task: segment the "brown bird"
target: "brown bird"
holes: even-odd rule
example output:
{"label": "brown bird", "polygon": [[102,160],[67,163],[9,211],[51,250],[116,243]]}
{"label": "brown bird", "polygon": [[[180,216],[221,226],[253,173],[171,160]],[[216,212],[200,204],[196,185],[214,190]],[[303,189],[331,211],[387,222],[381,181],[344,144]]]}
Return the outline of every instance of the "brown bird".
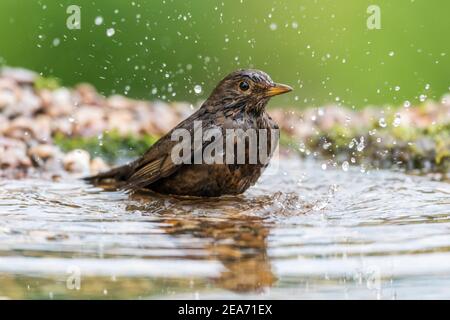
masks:
{"label": "brown bird", "polygon": [[[110,181],[114,182],[120,188],[133,192],[143,188],[165,194],[214,197],[229,194],[241,194],[256,182],[268,164],[260,162],[254,163],[250,161],[250,146],[245,143],[245,163],[238,162],[236,158],[239,152],[232,156],[233,162],[196,163],[194,159],[196,154],[202,155],[205,148],[215,140],[202,141],[200,146],[190,146],[186,153],[183,148],[182,156],[186,161],[179,163],[173,159],[173,149],[180,142],[172,139],[172,134],[177,130],[188,132],[192,137],[201,129],[203,133],[209,129],[218,129],[222,132],[224,137],[229,129],[255,130],[266,129],[268,145],[266,149],[268,158],[272,156],[274,149],[272,139],[273,130],[278,130],[278,126],[267,113],[265,109],[270,97],[291,91],[292,87],[274,83],[266,73],[258,70],[239,70],[229,74],[218,84],[209,97],[198,110],[157,141],[143,156],[128,164],[84,179],[95,184]],[[261,149],[261,137],[258,136],[256,149]],[[223,159],[227,157],[226,153],[231,151],[224,146]],[[201,127],[195,129],[194,122],[201,123]],[[231,140],[236,144],[238,139]],[[233,151],[238,147],[233,146]]]}

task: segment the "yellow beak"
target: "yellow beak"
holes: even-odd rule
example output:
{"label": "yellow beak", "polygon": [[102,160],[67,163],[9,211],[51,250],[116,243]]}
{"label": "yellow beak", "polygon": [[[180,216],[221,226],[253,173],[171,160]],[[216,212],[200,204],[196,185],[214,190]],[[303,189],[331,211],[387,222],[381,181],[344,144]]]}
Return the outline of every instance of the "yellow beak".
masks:
{"label": "yellow beak", "polygon": [[267,90],[266,95],[268,97],[270,97],[278,95],[289,92],[293,90],[290,86],[282,84],[275,84],[275,85],[271,87]]}

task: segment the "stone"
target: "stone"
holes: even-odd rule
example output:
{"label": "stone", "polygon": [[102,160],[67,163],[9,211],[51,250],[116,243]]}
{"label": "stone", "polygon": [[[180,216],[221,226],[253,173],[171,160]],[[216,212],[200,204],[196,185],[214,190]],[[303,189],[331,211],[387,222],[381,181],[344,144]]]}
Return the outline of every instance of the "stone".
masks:
{"label": "stone", "polygon": [[85,136],[95,136],[101,134],[107,127],[105,112],[102,108],[100,108],[93,106],[88,106],[84,105],[79,108],[74,114],[74,134]]}
{"label": "stone", "polygon": [[0,136],[4,134],[5,130],[9,127],[9,121],[6,117],[1,114],[0,115]]}
{"label": "stone", "polygon": [[27,117],[18,117],[11,121],[10,122],[8,127],[3,130],[3,134],[7,137],[23,141],[30,141],[34,139],[34,132],[35,132],[33,120]]}
{"label": "stone", "polygon": [[159,133],[159,129],[155,126],[154,121],[154,119],[150,111],[150,107],[148,103],[139,103],[135,108],[135,115],[138,120],[139,118],[138,126],[138,130],[136,130],[140,133],[154,135]]}
{"label": "stone", "polygon": [[33,84],[39,75],[35,72],[31,71],[27,69],[19,68],[3,67],[0,72],[0,77],[11,79],[15,81],[20,84]]}
{"label": "stone", "polygon": [[153,125],[155,126],[158,131],[157,134],[165,134],[171,130],[171,129],[178,124],[179,118],[174,110],[170,108],[167,104],[159,101],[160,102],[156,102],[152,105],[151,112]]}
{"label": "stone", "polygon": [[62,154],[58,147],[48,144],[40,144],[30,148],[28,151],[28,155],[37,159],[39,159],[46,160],[50,158],[54,158]]}
{"label": "stone", "polygon": [[50,124],[52,133],[61,133],[64,135],[69,136],[73,134],[74,125],[73,121],[70,120],[70,118],[57,118],[50,122]]}
{"label": "stone", "polygon": [[88,152],[83,150],[78,149],[70,152],[65,155],[63,159],[63,165],[65,170],[72,173],[78,173],[87,175],[90,174],[90,156]]}
{"label": "stone", "polygon": [[62,87],[52,91],[52,100],[53,104],[58,105],[73,105],[73,102],[72,95],[69,89]]}
{"label": "stone", "polygon": [[3,110],[4,115],[10,117],[21,116],[32,117],[41,107],[41,101],[38,96],[36,96],[32,89],[25,86],[24,88],[16,93],[16,99],[13,104],[6,105]]}
{"label": "stone", "polygon": [[132,134],[137,134],[138,132],[139,126],[134,119],[133,114],[128,110],[114,110],[108,113],[107,118],[107,130],[112,131],[116,131],[123,135]]}
{"label": "stone", "polygon": [[29,167],[32,165],[31,161],[27,155],[27,151],[26,144],[22,141],[0,137],[0,168],[10,168]]}
{"label": "stone", "polygon": [[12,106],[16,103],[18,99],[17,98],[19,94],[20,90],[11,80],[5,79],[1,79],[0,77],[0,110],[7,108],[8,106]]}
{"label": "stone", "polygon": [[51,141],[51,118],[47,115],[42,115],[35,116],[33,130],[34,128],[34,136],[37,141],[42,142],[47,142]]}
{"label": "stone", "polygon": [[79,96],[81,105],[82,104],[93,105],[98,105],[102,103],[103,101],[103,97],[98,94],[95,88],[91,85],[86,83],[83,83],[76,86],[75,89]]}
{"label": "stone", "polygon": [[101,158],[99,157],[95,157],[90,163],[90,174],[93,175],[97,174],[101,172],[106,171],[110,168],[106,162]]}
{"label": "stone", "polygon": [[109,97],[108,97],[106,101],[108,107],[110,107],[116,109],[126,109],[130,108],[132,104],[132,100],[120,95],[113,95]]}

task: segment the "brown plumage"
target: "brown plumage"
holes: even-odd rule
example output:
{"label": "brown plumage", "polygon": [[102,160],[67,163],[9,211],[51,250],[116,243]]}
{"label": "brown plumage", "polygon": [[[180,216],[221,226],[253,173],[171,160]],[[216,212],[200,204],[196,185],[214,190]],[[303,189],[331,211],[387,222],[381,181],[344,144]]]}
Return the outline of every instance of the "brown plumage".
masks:
{"label": "brown plumage", "polygon": [[[267,165],[262,163],[250,164],[248,160],[248,148],[246,144],[246,162],[242,164],[217,164],[198,164],[174,163],[171,156],[172,148],[179,142],[170,140],[175,129],[187,129],[192,137],[194,133],[194,121],[201,121],[203,133],[209,129],[214,128],[222,130],[224,137],[226,129],[267,129],[268,135],[271,133],[270,129],[279,129],[277,125],[266,112],[265,108],[271,96],[284,93],[293,90],[285,85],[275,84],[267,74],[258,70],[238,70],[228,75],[218,84],[209,97],[197,111],[156,142],[143,156],[128,164],[85,179],[95,184],[101,183],[107,180],[116,183],[119,187],[129,191],[135,191],[143,188],[150,189],[156,192],[167,194],[199,196],[218,196],[226,194],[239,194],[243,192],[256,182]],[[201,152],[211,141],[205,141],[199,150],[195,150],[193,145],[189,157],[193,158],[195,152]],[[273,151],[269,144],[267,149],[270,157]],[[269,136],[268,142],[272,141]]]}

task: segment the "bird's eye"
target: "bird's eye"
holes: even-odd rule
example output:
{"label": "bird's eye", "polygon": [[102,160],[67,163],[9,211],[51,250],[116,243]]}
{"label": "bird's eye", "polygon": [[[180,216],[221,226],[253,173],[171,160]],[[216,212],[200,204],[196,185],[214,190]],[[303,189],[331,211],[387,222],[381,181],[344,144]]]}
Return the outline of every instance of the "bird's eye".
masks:
{"label": "bird's eye", "polygon": [[241,83],[240,81],[239,87],[242,91],[246,91],[248,90],[250,86],[249,85],[246,81],[242,81]]}

